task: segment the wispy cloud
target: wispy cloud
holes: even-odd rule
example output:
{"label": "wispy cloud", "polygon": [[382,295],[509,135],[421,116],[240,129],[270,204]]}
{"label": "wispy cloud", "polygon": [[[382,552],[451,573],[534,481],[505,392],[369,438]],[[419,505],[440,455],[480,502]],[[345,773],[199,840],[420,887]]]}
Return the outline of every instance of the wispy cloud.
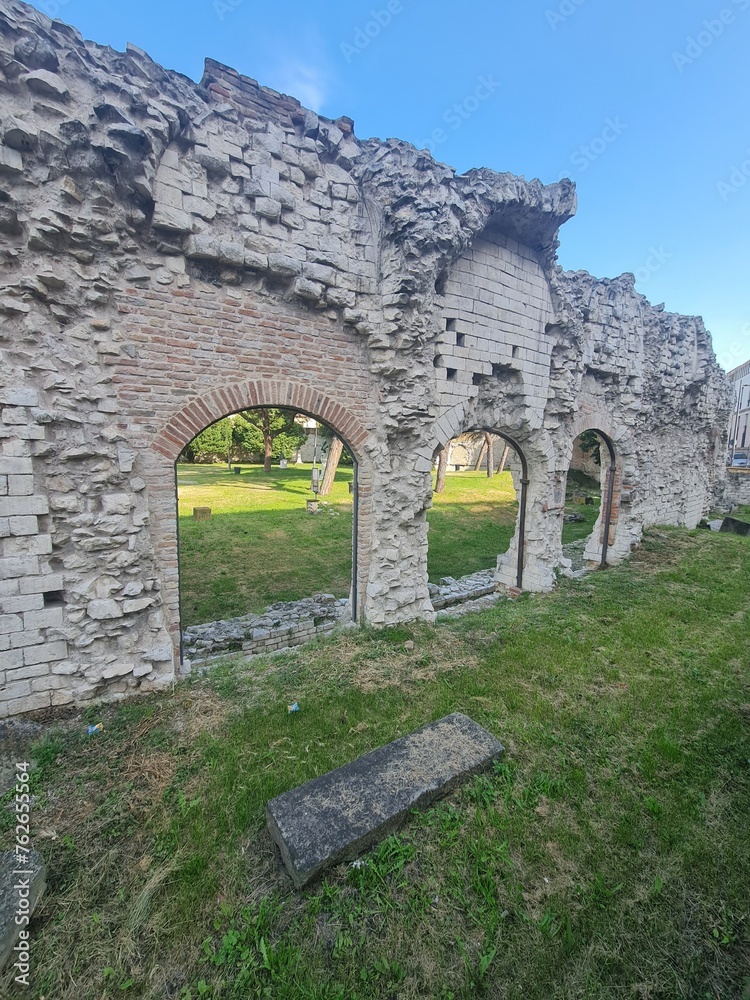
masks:
{"label": "wispy cloud", "polygon": [[328,75],[322,65],[311,61],[305,62],[291,57],[287,57],[282,60],[281,65],[277,74],[278,85],[285,93],[296,98],[306,107],[316,112],[320,112],[328,95]]}

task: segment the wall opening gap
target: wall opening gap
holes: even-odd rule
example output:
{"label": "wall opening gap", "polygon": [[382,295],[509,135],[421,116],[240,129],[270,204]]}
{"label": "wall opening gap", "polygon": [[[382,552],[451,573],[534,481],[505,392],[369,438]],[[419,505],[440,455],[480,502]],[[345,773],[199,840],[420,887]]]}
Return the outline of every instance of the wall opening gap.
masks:
{"label": "wall opening gap", "polygon": [[184,655],[192,661],[236,650],[252,655],[308,641],[356,615],[356,580],[357,468],[353,454],[334,428],[305,413],[285,407],[252,407],[228,415],[205,428],[183,450],[176,463],[180,606]]}

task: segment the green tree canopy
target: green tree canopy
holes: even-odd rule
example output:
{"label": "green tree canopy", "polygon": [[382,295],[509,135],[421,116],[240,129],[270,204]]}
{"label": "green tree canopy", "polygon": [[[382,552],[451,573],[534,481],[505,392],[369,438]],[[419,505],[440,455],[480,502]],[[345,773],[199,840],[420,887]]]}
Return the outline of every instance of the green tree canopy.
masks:
{"label": "green tree canopy", "polygon": [[232,420],[225,418],[208,427],[193,439],[185,450],[187,454],[193,458],[205,459],[214,456],[226,458],[231,445],[233,434]]}
{"label": "green tree canopy", "polygon": [[601,455],[600,446],[601,442],[597,433],[591,429],[580,434],[578,438],[581,450],[584,454],[591,454],[596,465],[601,465]]}
{"label": "green tree canopy", "polygon": [[306,437],[304,428],[295,421],[295,411],[275,408],[262,408],[242,411],[234,418],[234,440],[243,450],[264,456],[268,462],[272,458],[292,458],[303,444]]}

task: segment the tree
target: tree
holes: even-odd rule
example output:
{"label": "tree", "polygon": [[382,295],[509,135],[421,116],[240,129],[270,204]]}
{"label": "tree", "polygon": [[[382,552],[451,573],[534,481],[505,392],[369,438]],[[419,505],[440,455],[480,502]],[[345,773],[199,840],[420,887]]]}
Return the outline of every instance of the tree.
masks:
{"label": "tree", "polygon": [[504,472],[509,455],[510,449],[510,445],[506,443],[503,451],[501,460],[497,470],[498,474],[502,474]]}
{"label": "tree", "polygon": [[439,494],[443,492],[445,487],[445,482],[451,445],[450,442],[439,452],[438,462],[437,479],[436,481],[435,492]]}
{"label": "tree", "polygon": [[340,438],[334,435],[330,441],[324,473],[320,486],[319,492],[319,496],[328,496],[331,492],[339,462],[341,458],[343,450],[343,443]]}
{"label": "tree", "polygon": [[591,429],[580,434],[578,439],[581,451],[585,454],[592,454],[593,459],[597,467],[601,465],[600,439],[597,433]]}
{"label": "tree", "polygon": [[487,451],[487,477],[492,478],[495,472],[494,463],[494,437],[489,433],[485,433],[485,440]]}
{"label": "tree", "polygon": [[295,412],[291,410],[271,408],[260,408],[251,410],[244,410],[234,419],[234,439],[245,451],[264,456],[264,473],[271,473],[272,458],[291,458],[302,445],[306,437],[304,429],[295,421]]}
{"label": "tree", "polygon": [[195,438],[189,445],[190,452],[194,458],[206,460],[212,458],[230,456],[233,433],[232,420],[225,418],[208,427]]}
{"label": "tree", "polygon": [[[475,472],[479,470],[481,466],[487,451],[487,444],[486,439],[484,439],[476,459],[474,467]],[[477,436],[474,436],[474,440],[477,441]]]}

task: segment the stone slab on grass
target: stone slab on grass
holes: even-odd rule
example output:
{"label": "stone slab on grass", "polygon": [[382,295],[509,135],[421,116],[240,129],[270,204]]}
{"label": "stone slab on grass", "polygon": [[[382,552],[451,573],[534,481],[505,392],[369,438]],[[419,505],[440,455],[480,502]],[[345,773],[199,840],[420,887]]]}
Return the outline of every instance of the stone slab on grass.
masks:
{"label": "stone slab on grass", "polygon": [[[28,925],[18,925],[15,918],[19,912],[31,917],[46,887],[46,868],[40,854],[35,851],[30,852],[28,865],[20,864],[15,852],[0,852],[0,971],[8,963],[13,962],[14,946],[21,930],[28,930]],[[21,901],[21,892],[28,901],[28,906]]]}
{"label": "stone slab on grass", "polygon": [[726,516],[720,529],[721,532],[727,532],[736,534],[742,536],[750,536],[750,522],[744,521],[734,517]]}
{"label": "stone slab on grass", "polygon": [[296,887],[302,887],[325,869],[339,862],[353,858],[398,827],[413,808],[427,804],[450,791],[468,777],[482,770],[503,753],[503,747],[492,735],[466,716],[455,713],[418,730],[272,800],[267,804],[267,825]]}

